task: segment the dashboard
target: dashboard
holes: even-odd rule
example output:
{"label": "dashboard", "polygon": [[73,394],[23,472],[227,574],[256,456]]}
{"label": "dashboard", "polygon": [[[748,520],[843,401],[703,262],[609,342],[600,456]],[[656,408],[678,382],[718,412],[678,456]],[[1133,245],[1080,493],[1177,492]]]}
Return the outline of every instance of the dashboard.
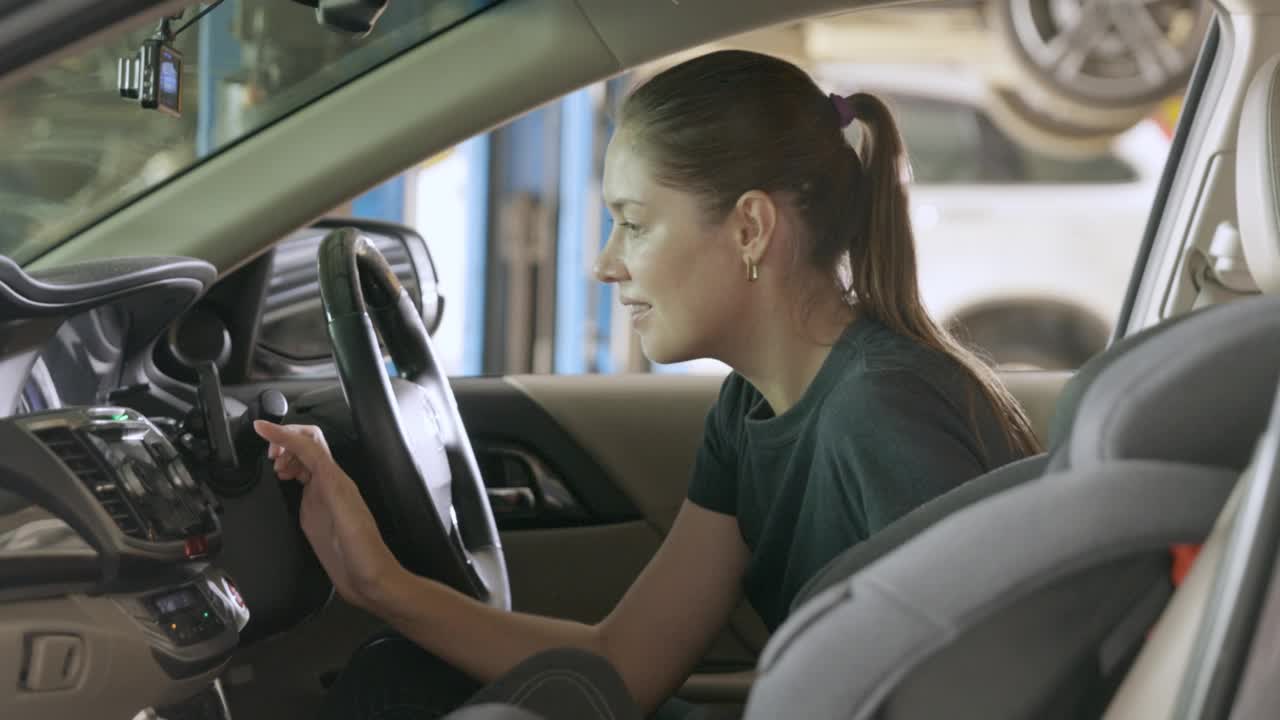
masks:
{"label": "dashboard", "polygon": [[129,331],[129,315],[114,304],[87,310],[66,319],[40,353],[19,399],[18,412],[29,412],[69,406],[85,406],[103,402],[109,392],[120,387],[123,369],[125,340]]}
{"label": "dashboard", "polygon": [[179,702],[205,690],[228,662],[251,615],[231,573],[214,561],[224,546],[223,501],[210,489],[208,468],[199,438],[180,422],[182,406],[174,402],[173,412],[148,416],[136,409],[128,372],[177,318],[190,309],[213,283],[215,270],[203,262],[180,258],[138,258],[69,267],[35,276],[0,256],[0,677],[17,678],[17,683],[0,684],[0,707],[16,709],[18,718],[131,716],[141,708]]}

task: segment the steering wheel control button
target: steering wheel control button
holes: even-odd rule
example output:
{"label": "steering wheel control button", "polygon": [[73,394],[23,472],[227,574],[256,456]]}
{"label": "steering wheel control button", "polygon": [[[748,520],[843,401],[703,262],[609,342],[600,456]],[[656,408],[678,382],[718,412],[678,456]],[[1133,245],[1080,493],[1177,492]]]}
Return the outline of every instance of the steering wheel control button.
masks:
{"label": "steering wheel control button", "polygon": [[85,649],[83,640],[79,636],[67,634],[45,634],[26,637],[26,655],[19,681],[20,688],[34,692],[45,692],[70,689],[78,683],[84,666]]}

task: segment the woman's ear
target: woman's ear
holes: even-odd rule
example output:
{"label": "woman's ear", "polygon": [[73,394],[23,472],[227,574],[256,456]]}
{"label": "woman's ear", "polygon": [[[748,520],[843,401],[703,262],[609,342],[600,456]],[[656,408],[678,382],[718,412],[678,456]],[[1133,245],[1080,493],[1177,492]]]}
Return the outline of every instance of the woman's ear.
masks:
{"label": "woman's ear", "polygon": [[734,210],[738,224],[736,236],[739,251],[745,259],[757,264],[761,262],[774,237],[778,222],[777,208],[771,197],[763,191],[752,190],[743,194],[739,199]]}

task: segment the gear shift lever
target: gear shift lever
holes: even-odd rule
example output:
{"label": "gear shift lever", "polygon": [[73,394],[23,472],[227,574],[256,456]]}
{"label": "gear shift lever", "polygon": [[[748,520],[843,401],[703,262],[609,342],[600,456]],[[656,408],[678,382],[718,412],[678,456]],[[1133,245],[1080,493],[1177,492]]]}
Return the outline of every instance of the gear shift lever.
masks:
{"label": "gear shift lever", "polygon": [[240,467],[248,469],[254,467],[260,458],[264,457],[267,444],[255,431],[252,426],[254,421],[260,419],[279,424],[288,413],[288,401],[279,390],[269,389],[261,392],[249,405],[244,414],[234,421],[233,440]]}
{"label": "gear shift lever", "polygon": [[209,449],[219,470],[227,469],[234,470],[238,465],[231,434],[224,407],[219,372],[229,359],[231,347],[229,332],[220,318],[209,309],[197,305],[172,325],[168,334],[168,346],[175,359],[196,372],[199,379],[197,413],[193,420],[202,425],[209,444]]}

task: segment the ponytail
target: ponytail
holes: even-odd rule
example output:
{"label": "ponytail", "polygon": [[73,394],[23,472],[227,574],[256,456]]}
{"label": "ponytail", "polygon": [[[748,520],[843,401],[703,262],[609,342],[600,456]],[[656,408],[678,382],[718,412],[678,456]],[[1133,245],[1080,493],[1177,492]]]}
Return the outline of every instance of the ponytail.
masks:
{"label": "ponytail", "polygon": [[854,119],[862,125],[852,171],[857,177],[851,185],[855,188],[853,232],[848,233],[849,278],[847,293],[863,314],[876,320],[898,334],[904,335],[956,360],[974,380],[1004,428],[1012,448],[1029,455],[1042,449],[1023,409],[1004,386],[992,369],[928,316],[919,293],[915,248],[905,182],[910,178],[904,145],[890,110],[880,99],[868,93],[857,93],[847,98]]}

